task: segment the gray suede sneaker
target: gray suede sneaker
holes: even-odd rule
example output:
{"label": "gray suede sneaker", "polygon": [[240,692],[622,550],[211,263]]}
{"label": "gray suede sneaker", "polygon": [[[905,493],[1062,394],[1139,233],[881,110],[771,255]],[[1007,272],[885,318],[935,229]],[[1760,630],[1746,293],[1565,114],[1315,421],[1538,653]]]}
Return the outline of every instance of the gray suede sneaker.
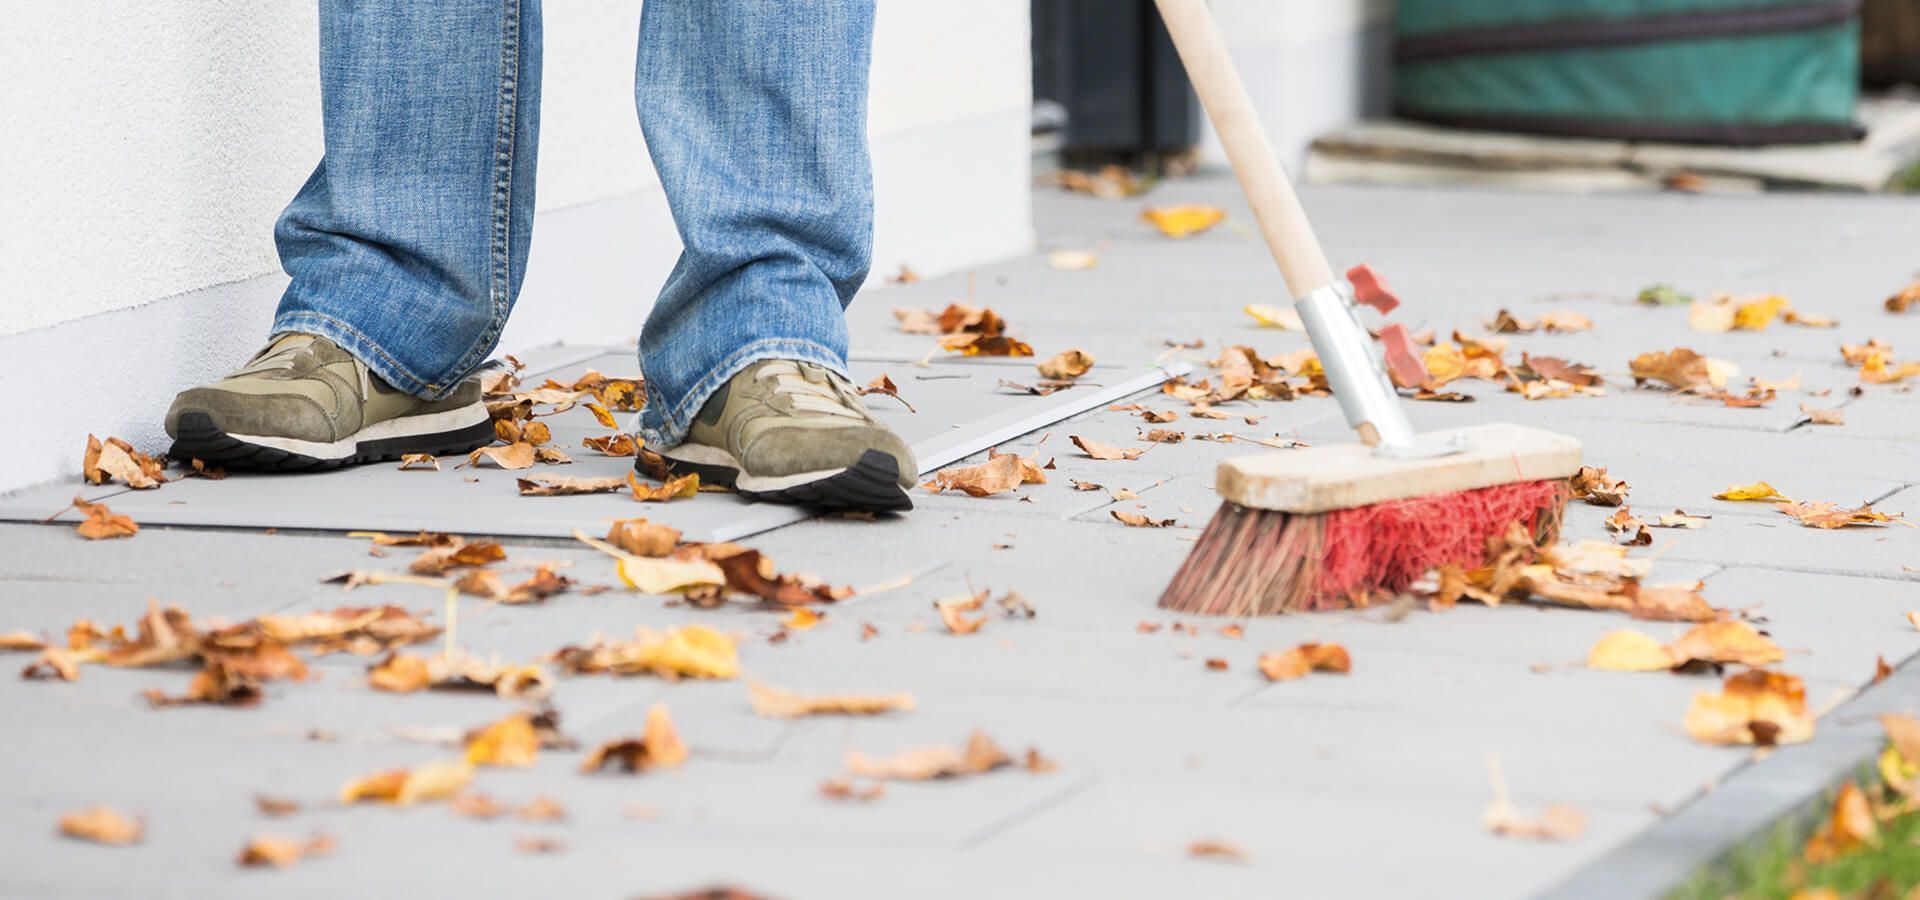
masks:
{"label": "gray suede sneaker", "polygon": [[839,509],[898,512],[913,507],[906,490],[912,487],[919,472],[911,449],[864,406],[853,386],[837,374],[811,363],[782,360],[757,362],[733,377],[706,402],[682,444],[660,453],[676,471],[698,471],[703,481],[731,486],[748,499]]}
{"label": "gray suede sneaker", "polygon": [[196,458],[240,470],[299,471],[397,459],[405,453],[462,454],[491,442],[495,434],[476,379],[468,379],[446,398],[428,402],[391,387],[352,356],[327,339],[303,334],[286,334],[275,339],[243,367],[219,382],[181,392],[168,411],[164,426],[174,441],[168,455],[184,460]]}

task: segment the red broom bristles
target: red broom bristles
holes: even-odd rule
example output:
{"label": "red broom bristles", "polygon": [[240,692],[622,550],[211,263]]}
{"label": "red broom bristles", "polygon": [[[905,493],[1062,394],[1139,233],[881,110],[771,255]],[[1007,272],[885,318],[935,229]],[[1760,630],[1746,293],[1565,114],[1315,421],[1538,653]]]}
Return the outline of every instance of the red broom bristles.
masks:
{"label": "red broom bristles", "polygon": [[1401,592],[1431,569],[1448,562],[1471,568],[1484,562],[1488,537],[1504,534],[1511,523],[1520,522],[1542,542],[1556,537],[1569,492],[1562,480],[1510,484],[1308,515],[1252,509],[1229,503],[1222,506],[1159,601],[1160,607],[1186,613],[1234,616],[1266,615],[1346,606],[1355,595]]}

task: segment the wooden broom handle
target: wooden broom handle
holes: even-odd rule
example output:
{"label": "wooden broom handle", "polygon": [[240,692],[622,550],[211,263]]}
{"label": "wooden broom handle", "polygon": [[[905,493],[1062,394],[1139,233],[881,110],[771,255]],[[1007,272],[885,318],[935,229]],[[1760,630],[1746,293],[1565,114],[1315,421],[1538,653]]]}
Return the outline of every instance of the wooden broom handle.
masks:
{"label": "wooden broom handle", "polygon": [[1205,0],[1155,0],[1196,92],[1216,131],[1277,264],[1295,299],[1334,283],[1334,274],[1304,211],[1258,117]]}

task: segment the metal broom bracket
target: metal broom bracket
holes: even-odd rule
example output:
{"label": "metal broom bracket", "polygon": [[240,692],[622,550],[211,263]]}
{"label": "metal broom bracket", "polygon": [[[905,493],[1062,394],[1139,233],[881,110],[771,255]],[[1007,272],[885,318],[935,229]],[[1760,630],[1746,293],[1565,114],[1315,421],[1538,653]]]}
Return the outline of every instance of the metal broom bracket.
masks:
{"label": "metal broom bracket", "polygon": [[1393,325],[1382,331],[1382,340],[1376,343],[1359,317],[1358,307],[1365,305],[1385,313],[1399,307],[1400,301],[1368,267],[1356,266],[1344,277],[1297,300],[1295,304],[1317,353],[1330,386],[1348,422],[1378,456],[1403,459],[1428,458],[1455,454],[1471,449],[1457,435],[1446,441],[1421,440],[1410,426],[1389,372],[1399,372],[1403,380],[1418,384],[1427,374],[1403,326]]}

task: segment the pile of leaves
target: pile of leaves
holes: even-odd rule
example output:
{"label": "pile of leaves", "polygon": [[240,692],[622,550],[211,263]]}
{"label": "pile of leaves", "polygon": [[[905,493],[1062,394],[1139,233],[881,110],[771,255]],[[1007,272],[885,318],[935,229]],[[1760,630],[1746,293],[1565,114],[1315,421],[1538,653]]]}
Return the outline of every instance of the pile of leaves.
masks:
{"label": "pile of leaves", "polygon": [[955,303],[938,312],[910,309],[895,309],[894,313],[902,332],[910,334],[925,334],[939,337],[941,349],[967,356],[1034,356],[1033,347],[1007,334],[1007,323],[991,309]]}

